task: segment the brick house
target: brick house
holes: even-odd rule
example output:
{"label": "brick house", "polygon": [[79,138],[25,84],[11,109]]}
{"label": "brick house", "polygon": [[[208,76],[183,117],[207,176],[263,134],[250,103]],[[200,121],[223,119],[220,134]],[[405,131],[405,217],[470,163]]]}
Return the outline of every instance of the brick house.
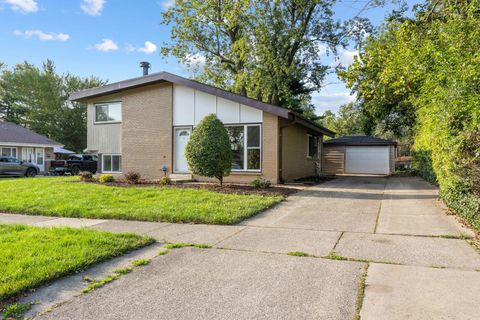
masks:
{"label": "brick house", "polygon": [[[88,123],[87,152],[99,154],[99,172],[118,174],[134,171],[139,172],[144,179],[157,179],[163,176],[162,167],[166,166],[171,177],[191,177],[184,154],[184,149],[194,128],[206,115],[214,113],[224,124],[231,138],[233,158],[231,175],[225,178],[225,182],[250,182],[260,175],[274,183],[296,179],[315,175],[320,169],[323,135],[334,136],[333,132],[317,124],[290,110],[229,92],[166,72],[160,72],[74,93],[69,97],[73,101],[86,102],[88,107],[87,118]],[[199,180],[208,180],[203,177],[192,177]]]}

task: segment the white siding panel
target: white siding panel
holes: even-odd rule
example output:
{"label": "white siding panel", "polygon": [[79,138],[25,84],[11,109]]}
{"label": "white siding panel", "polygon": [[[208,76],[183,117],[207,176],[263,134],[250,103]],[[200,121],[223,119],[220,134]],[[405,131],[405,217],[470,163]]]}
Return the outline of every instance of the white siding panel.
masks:
{"label": "white siding panel", "polygon": [[213,113],[214,115],[216,112],[216,96],[212,95],[199,91],[195,91],[195,126],[206,116]]}
{"label": "white siding panel", "polygon": [[224,123],[239,123],[240,121],[240,112],[239,107],[240,109],[239,103],[238,103],[228,100],[221,98],[217,98],[217,117]]}
{"label": "white siding panel", "polygon": [[121,123],[94,124],[95,114],[95,109],[94,105],[90,103],[87,107],[87,149],[92,151],[96,151],[99,153],[121,153],[121,147],[122,125]]}
{"label": "white siding panel", "polygon": [[240,105],[240,122],[243,123],[251,123],[262,122],[263,111],[258,109],[243,105]]}
{"label": "white siding panel", "polygon": [[174,85],[173,96],[173,125],[194,125],[194,111],[195,93],[193,89],[183,86]]}

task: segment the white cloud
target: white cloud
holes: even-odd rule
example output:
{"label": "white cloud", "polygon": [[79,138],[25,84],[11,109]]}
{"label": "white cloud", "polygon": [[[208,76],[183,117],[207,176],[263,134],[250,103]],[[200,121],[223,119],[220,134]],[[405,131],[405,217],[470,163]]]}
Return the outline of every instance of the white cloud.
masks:
{"label": "white cloud", "polygon": [[82,0],[82,3],[80,7],[84,13],[85,13],[92,16],[98,16],[100,15],[105,3],[105,0]]}
{"label": "white cloud", "polygon": [[35,12],[39,10],[37,2],[33,0],[3,0],[3,2],[9,5],[10,5],[11,9],[15,11],[19,11],[24,13],[28,13]]}
{"label": "white cloud", "polygon": [[163,8],[161,9],[167,10],[175,4],[175,0],[163,0],[160,4],[160,6]]}
{"label": "white cloud", "polygon": [[103,41],[101,43],[93,45],[95,49],[103,52],[114,51],[118,50],[118,45],[111,39],[103,39]]}
{"label": "white cloud", "polygon": [[149,41],[147,41],[144,43],[144,47],[136,49],[136,51],[141,52],[148,54],[154,53],[157,49],[157,46],[153,43]]}
{"label": "white cloud", "polygon": [[187,64],[194,65],[203,68],[206,62],[206,58],[202,54],[198,53],[194,54],[191,54],[187,55],[186,60]]}
{"label": "white cloud", "polygon": [[342,48],[338,50],[338,56],[332,64],[332,65],[336,66],[336,65],[340,64],[344,67],[348,67],[349,65],[353,63],[355,55],[356,57],[360,53],[356,50],[350,51],[350,50]]}
{"label": "white cloud", "polygon": [[356,100],[356,96],[349,93],[351,92],[340,92],[330,93],[323,92],[313,95],[312,101],[316,108],[318,114],[322,115],[325,111],[330,110],[334,112],[337,112],[340,106],[350,102],[354,102]]}
{"label": "white cloud", "polygon": [[67,34],[63,33],[52,33],[54,32],[47,33],[40,30],[28,30],[24,31],[16,30],[12,33],[17,36],[22,36],[26,38],[30,38],[35,37],[42,41],[66,41],[71,37]]}

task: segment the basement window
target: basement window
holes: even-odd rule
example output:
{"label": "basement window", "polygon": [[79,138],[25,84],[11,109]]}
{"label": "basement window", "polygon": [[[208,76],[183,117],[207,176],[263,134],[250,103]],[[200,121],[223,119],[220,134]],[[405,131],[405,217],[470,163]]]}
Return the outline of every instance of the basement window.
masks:
{"label": "basement window", "polygon": [[121,173],[121,155],[109,154],[105,154],[103,155],[102,156],[102,172],[105,173]]}

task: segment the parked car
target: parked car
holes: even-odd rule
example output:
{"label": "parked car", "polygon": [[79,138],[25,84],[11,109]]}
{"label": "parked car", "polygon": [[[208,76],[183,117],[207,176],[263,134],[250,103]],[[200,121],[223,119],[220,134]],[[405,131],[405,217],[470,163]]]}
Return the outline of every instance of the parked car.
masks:
{"label": "parked car", "polygon": [[37,175],[40,171],[39,167],[32,163],[26,162],[13,157],[4,156],[0,156],[0,176],[20,176],[33,177]]}
{"label": "parked car", "polygon": [[95,174],[97,170],[97,155],[85,154],[82,155],[78,154],[73,155],[69,156],[68,160],[55,160],[50,162],[50,166],[49,173],[55,175],[63,175],[69,173],[72,175],[78,175],[82,171],[88,171]]}

